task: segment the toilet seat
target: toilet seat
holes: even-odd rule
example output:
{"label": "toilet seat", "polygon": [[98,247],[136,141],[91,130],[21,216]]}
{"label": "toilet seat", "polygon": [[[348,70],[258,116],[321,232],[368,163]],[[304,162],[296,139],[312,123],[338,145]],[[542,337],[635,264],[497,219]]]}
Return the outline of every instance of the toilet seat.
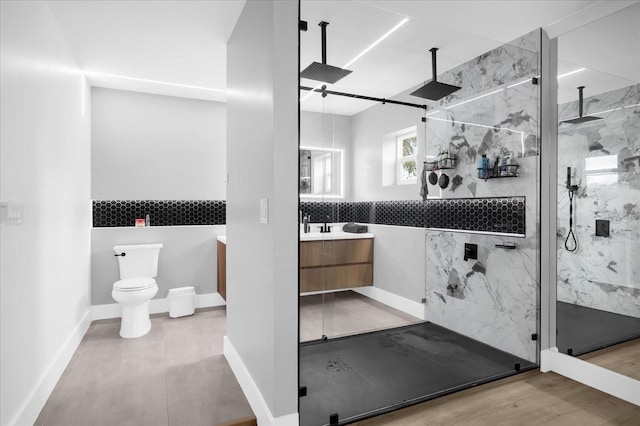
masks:
{"label": "toilet seat", "polygon": [[139,277],[135,278],[129,278],[117,281],[114,283],[113,288],[114,291],[135,291],[144,290],[152,287],[157,284],[154,278],[148,277]]}

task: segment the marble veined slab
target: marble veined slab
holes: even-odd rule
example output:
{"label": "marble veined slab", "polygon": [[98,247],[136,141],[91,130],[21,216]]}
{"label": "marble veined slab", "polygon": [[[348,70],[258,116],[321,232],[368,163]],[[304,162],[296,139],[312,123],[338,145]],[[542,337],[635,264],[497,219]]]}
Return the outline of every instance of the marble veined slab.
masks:
{"label": "marble veined slab", "polygon": [[[530,336],[536,332],[538,294],[536,260],[537,249],[531,241],[524,239],[477,235],[467,235],[448,232],[426,231],[426,299],[425,314],[427,319],[510,353],[532,361],[536,361],[536,345]],[[465,243],[477,244],[479,258],[464,260]],[[495,245],[508,245],[515,244],[515,249],[499,248]]]}

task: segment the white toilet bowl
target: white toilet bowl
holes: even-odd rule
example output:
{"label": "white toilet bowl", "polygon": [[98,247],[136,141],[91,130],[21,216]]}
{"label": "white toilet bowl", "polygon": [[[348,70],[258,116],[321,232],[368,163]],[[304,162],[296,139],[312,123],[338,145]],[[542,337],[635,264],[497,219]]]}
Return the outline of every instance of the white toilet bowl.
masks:
{"label": "white toilet bowl", "polygon": [[149,316],[149,302],[158,293],[158,287],[156,281],[150,277],[144,277],[140,278],[129,278],[118,281],[114,283],[112,293],[113,299],[122,305],[122,312],[120,336],[124,338],[134,338],[143,336],[149,332],[151,327]]}
{"label": "white toilet bowl", "polygon": [[133,338],[140,337],[148,333],[151,327],[149,316],[149,302],[158,293],[158,287],[154,278],[157,274],[159,253],[163,246],[162,244],[139,244],[137,245],[118,245],[113,247],[118,260],[120,279],[113,284],[112,295],[113,299],[122,305],[122,311],[120,336],[124,338]]}

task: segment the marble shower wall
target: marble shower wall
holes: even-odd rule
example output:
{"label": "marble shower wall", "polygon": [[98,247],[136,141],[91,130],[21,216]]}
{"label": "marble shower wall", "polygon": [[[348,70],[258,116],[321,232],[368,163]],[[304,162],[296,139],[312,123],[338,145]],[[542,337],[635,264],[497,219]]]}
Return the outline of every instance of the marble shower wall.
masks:
{"label": "marble shower wall", "polygon": [[[584,114],[598,116],[604,119],[575,125],[560,124],[558,134],[558,290],[558,300],[593,308],[640,318],[640,180],[640,85],[633,86],[586,98],[584,102]],[[574,252],[567,251],[564,246],[569,224],[569,205],[568,192],[565,187],[567,167],[573,167],[572,184],[578,184],[579,188],[574,199],[574,230],[578,243],[578,249]],[[578,109],[577,101],[559,106],[559,121],[576,117]],[[610,220],[610,234],[608,238],[595,235],[595,219]]]}
{"label": "marble shower wall", "polygon": [[[539,243],[538,189],[539,185],[538,126],[538,87],[531,79],[539,74],[538,57],[540,31],[534,31],[511,43],[499,47],[444,74],[439,80],[464,87],[426,112],[426,149],[428,162],[444,150],[455,154],[458,160],[455,169],[435,171],[438,175],[447,174],[451,183],[447,189],[428,184],[429,198],[501,197],[522,196],[526,198],[526,237],[521,238],[426,230],[426,319],[533,362],[537,359],[536,342],[531,339],[537,328],[539,281],[537,270]],[[493,165],[496,157],[510,156],[519,164],[518,177],[495,178],[486,180],[478,178],[477,159],[485,153]],[[464,261],[464,243],[478,244],[478,259]],[[515,245],[514,249],[499,248],[498,245]]]}

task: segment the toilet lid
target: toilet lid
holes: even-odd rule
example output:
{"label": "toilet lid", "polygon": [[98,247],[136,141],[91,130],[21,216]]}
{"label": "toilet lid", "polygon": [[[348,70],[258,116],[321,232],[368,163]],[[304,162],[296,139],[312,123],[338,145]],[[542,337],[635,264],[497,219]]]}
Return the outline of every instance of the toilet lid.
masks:
{"label": "toilet lid", "polygon": [[114,283],[113,288],[115,290],[129,290],[127,291],[142,289],[153,286],[156,283],[154,278],[148,277],[139,277],[137,278],[131,278],[120,280]]}

